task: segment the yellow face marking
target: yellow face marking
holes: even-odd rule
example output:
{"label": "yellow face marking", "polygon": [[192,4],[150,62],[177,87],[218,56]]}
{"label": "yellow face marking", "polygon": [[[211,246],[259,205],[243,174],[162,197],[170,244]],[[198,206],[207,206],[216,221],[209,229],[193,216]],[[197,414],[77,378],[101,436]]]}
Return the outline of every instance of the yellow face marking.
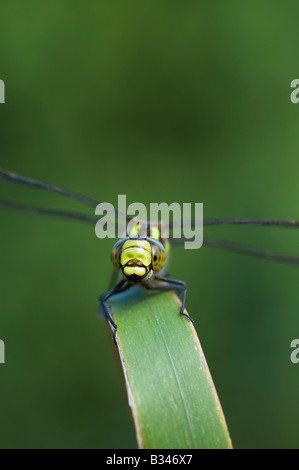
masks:
{"label": "yellow face marking", "polygon": [[142,281],[147,279],[152,276],[153,272],[159,272],[165,265],[167,256],[165,247],[159,241],[152,237],[146,239],[140,238],[120,239],[114,246],[111,253],[111,260],[114,266],[118,269],[122,269],[124,275],[128,277],[133,276],[140,278]]}
{"label": "yellow face marking", "polygon": [[150,233],[150,237],[155,239],[158,240],[160,239],[160,231],[158,227],[154,226],[152,228],[151,226]]}
{"label": "yellow face marking", "polygon": [[137,266],[125,266],[123,270],[124,274],[127,276],[136,275],[140,277],[143,277],[146,273],[146,269],[145,267]]}
{"label": "yellow face marking", "polygon": [[135,225],[131,230],[129,235],[132,237],[138,237],[138,234],[141,227],[141,226],[139,223]]}
{"label": "yellow face marking", "polygon": [[142,248],[134,246],[129,248],[124,248],[121,254],[120,262],[122,266],[124,266],[129,262],[135,260],[136,262],[140,262],[143,265],[147,267],[151,264],[151,252],[149,252]]}
{"label": "yellow face marking", "polygon": [[122,249],[124,250],[131,247],[139,247],[149,252],[151,252],[151,247],[150,243],[146,240],[145,239],[141,239],[135,238],[137,239],[129,239],[124,242]]}

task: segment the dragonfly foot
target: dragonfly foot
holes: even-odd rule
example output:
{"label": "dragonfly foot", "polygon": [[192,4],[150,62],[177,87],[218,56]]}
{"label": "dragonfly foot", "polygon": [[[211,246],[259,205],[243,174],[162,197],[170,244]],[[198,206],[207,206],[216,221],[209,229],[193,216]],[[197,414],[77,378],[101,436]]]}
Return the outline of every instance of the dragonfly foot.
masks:
{"label": "dragonfly foot", "polygon": [[183,312],[181,312],[179,313],[187,318],[194,324],[194,320],[187,314]]}

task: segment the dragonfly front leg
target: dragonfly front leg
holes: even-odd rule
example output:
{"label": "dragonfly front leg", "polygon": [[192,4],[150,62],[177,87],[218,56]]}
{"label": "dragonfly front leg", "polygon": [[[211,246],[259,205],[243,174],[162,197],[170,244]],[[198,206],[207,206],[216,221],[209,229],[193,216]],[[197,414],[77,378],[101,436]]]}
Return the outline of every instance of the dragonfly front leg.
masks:
{"label": "dragonfly front leg", "polygon": [[123,279],[108,291],[100,296],[99,299],[99,304],[102,312],[104,316],[111,328],[113,332],[113,335],[114,343],[117,344],[116,338],[117,326],[112,319],[112,313],[111,308],[108,303],[107,300],[113,295],[118,294],[126,290],[130,287],[130,284],[129,284]]}
{"label": "dragonfly front leg", "polygon": [[185,281],[170,278],[163,276],[156,275],[155,278],[156,280],[165,282],[165,284],[150,284],[146,286],[148,289],[155,290],[178,290],[181,292],[183,289],[183,299],[180,314],[185,316],[186,317],[193,323],[195,322],[194,321],[188,314],[184,312],[186,303],[187,287],[187,285]]}

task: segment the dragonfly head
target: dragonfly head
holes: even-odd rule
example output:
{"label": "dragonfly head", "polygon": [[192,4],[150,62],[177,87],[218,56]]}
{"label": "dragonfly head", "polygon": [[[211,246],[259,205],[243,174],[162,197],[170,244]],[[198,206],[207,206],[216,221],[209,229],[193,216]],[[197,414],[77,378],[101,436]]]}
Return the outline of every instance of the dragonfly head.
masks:
{"label": "dragonfly head", "polygon": [[124,276],[129,280],[133,282],[140,282],[149,280],[155,271],[159,271],[165,265],[166,259],[166,253],[162,244],[157,240],[149,238],[132,238],[123,239],[119,240],[114,246],[111,253],[111,259],[112,263],[117,269],[121,269]]}

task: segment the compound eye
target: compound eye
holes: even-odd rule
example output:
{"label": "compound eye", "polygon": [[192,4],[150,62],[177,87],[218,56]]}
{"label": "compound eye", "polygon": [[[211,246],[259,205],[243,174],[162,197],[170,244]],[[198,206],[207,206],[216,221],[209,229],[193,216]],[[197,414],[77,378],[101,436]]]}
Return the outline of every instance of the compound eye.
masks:
{"label": "compound eye", "polygon": [[166,260],[166,253],[163,246],[162,245],[160,246],[152,245],[152,265],[153,269],[155,272],[159,271],[165,266]]}
{"label": "compound eye", "polygon": [[120,239],[113,247],[110,256],[111,261],[113,265],[116,269],[120,269],[120,260],[122,249],[122,247],[125,241],[124,239]]}

